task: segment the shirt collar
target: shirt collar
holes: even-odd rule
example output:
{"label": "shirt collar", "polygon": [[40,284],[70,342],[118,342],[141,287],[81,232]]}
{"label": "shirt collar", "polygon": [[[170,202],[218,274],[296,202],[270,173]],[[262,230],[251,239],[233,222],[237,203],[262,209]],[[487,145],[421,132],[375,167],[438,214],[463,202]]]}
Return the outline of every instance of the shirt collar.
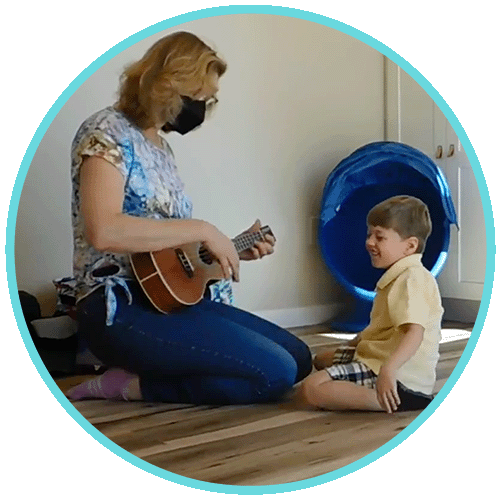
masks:
{"label": "shirt collar", "polygon": [[394,263],[382,276],[377,283],[377,288],[381,289],[385,287],[395,279],[403,272],[408,268],[421,265],[422,254],[418,253],[403,258]]}

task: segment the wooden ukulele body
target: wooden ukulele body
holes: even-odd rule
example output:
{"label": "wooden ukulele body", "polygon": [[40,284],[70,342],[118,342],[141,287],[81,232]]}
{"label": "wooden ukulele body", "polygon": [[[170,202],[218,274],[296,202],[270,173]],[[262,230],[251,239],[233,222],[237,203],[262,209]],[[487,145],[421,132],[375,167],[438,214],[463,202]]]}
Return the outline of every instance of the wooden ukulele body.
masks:
{"label": "wooden ukulele body", "polygon": [[[167,313],[185,306],[192,305],[200,301],[209,282],[223,279],[222,267],[215,260],[211,263],[204,262],[200,256],[201,243],[192,243],[175,249],[167,248],[159,251],[133,254],[130,259],[133,270],[144,292],[155,308],[162,312]],[[184,257],[179,253],[183,251]]]}
{"label": "wooden ukulele body", "polygon": [[[174,248],[166,248],[158,251],[130,254],[130,260],[132,269],[142,289],[154,307],[162,313],[168,313],[183,307],[195,304],[201,300],[209,283],[220,280],[224,277],[221,266],[199,242],[195,242]],[[252,247],[256,241],[263,241],[266,234],[273,234],[267,225],[254,233],[244,233],[232,240],[238,253]]]}

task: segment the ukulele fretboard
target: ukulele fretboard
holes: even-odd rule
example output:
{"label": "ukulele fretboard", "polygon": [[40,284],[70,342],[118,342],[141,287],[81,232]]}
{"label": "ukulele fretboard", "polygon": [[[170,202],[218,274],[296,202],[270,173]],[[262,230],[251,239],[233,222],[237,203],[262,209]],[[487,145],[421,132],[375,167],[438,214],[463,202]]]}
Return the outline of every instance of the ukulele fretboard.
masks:
{"label": "ukulele fretboard", "polygon": [[265,232],[261,230],[253,233],[246,233],[241,235],[237,237],[232,240],[238,253],[242,252],[252,247],[256,241],[264,241]]}
{"label": "ukulele fretboard", "polygon": [[[265,241],[265,234],[273,234],[269,227],[270,226],[264,226],[259,231],[250,233],[246,233],[242,234],[231,240],[235,246],[238,253],[240,253],[252,247],[256,241]],[[212,264],[213,258],[207,249],[203,246],[200,247],[199,255],[202,261],[207,264]]]}

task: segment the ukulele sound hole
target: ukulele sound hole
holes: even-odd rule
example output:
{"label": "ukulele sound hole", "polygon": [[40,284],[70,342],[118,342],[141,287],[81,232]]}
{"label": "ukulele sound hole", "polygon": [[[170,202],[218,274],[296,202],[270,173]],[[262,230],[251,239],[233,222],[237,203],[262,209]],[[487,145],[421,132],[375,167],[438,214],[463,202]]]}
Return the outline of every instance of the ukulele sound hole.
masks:
{"label": "ukulele sound hole", "polygon": [[212,256],[207,249],[202,246],[200,246],[199,253],[200,260],[204,263],[208,265],[212,264],[214,260]]}

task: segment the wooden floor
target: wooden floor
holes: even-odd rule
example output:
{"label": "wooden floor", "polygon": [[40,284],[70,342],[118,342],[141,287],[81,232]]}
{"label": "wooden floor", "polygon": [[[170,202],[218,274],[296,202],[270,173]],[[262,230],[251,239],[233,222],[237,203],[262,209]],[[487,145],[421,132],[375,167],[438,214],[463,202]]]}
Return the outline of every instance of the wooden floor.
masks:
{"label": "wooden floor", "polygon": [[[161,468],[186,477],[208,482],[231,485],[262,485],[279,484],[307,479],[336,470],[365,456],[389,441],[416,418],[420,412],[410,412],[390,415],[378,413],[357,412],[292,411],[275,404],[216,407],[89,400],[73,403],[76,409],[97,429],[116,444],[147,462]],[[456,365],[468,340],[458,340],[441,345],[437,376],[436,392],[442,387]],[[328,331],[328,326],[289,329],[310,346],[313,353],[339,341],[320,334]],[[82,377],[55,380],[62,391],[81,382]]]}

